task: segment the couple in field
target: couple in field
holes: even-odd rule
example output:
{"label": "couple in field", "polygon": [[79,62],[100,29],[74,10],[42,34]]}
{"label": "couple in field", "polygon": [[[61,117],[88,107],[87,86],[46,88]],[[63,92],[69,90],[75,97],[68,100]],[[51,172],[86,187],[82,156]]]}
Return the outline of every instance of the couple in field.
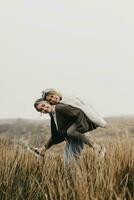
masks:
{"label": "couple in field", "polygon": [[78,160],[81,152],[85,144],[92,148],[96,154],[96,155],[100,157],[104,157],[106,151],[105,147],[95,143],[93,140],[85,135],[85,133],[95,130],[98,127],[105,127],[106,123],[104,119],[88,104],[83,101],[77,97],[68,97],[64,98],[61,93],[53,89],[47,89],[42,92],[42,97],[36,100],[34,104],[35,109],[39,112],[50,115],[51,123],[51,136],[47,143],[43,146],[38,149],[36,147],[35,152],[42,157],[45,156],[45,152],[53,145],[55,145],[61,142],[65,141],[64,154],[64,161],[66,165],[73,159]]}

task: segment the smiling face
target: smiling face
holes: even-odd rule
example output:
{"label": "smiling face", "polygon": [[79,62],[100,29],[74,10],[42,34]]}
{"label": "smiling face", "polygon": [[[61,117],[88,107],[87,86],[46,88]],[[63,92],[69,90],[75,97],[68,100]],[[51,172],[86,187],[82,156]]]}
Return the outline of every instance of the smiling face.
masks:
{"label": "smiling face", "polygon": [[59,104],[60,98],[61,97],[56,94],[49,94],[51,95],[46,95],[46,101],[47,101],[52,105],[56,105],[58,102]]}
{"label": "smiling face", "polygon": [[36,108],[39,112],[44,113],[51,113],[52,109],[52,106],[48,103],[46,101],[43,101],[39,102],[36,106]]}

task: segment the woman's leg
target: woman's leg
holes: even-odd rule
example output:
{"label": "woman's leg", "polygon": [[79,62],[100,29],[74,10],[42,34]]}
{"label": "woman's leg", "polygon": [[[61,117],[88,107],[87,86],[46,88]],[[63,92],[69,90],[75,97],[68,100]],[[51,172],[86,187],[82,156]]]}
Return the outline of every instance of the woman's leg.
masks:
{"label": "woman's leg", "polygon": [[104,157],[106,149],[104,148],[106,147],[99,146],[101,145],[95,143],[95,142],[85,135],[84,134],[77,131],[76,130],[76,126],[74,123],[67,131],[67,139],[79,140],[81,142],[88,145],[90,147],[94,149],[96,153],[96,154],[101,155],[99,156]]}
{"label": "woman's leg", "polygon": [[77,131],[76,130],[76,124],[75,123],[73,124],[68,128],[67,133],[67,138],[70,139],[78,140],[85,144],[89,145],[91,148],[94,144],[94,142],[85,135],[83,134],[85,133],[81,133]]}

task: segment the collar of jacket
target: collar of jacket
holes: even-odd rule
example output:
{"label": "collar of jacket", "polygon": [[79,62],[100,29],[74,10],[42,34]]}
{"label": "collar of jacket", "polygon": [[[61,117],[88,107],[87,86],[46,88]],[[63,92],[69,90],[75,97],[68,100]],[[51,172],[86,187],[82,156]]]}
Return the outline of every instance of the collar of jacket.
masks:
{"label": "collar of jacket", "polygon": [[53,104],[51,113],[52,115],[56,113],[55,108],[55,104],[54,106]]}

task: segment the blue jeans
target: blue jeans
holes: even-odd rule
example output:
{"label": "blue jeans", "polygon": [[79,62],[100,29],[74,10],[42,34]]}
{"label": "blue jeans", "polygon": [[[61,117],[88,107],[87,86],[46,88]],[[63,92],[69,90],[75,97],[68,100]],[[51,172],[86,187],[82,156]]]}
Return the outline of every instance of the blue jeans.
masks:
{"label": "blue jeans", "polygon": [[77,162],[79,159],[81,152],[82,151],[84,147],[84,143],[78,140],[75,140],[71,139],[67,141],[66,142],[64,149],[64,164],[66,165],[70,163],[72,161],[70,160],[75,160]]}

